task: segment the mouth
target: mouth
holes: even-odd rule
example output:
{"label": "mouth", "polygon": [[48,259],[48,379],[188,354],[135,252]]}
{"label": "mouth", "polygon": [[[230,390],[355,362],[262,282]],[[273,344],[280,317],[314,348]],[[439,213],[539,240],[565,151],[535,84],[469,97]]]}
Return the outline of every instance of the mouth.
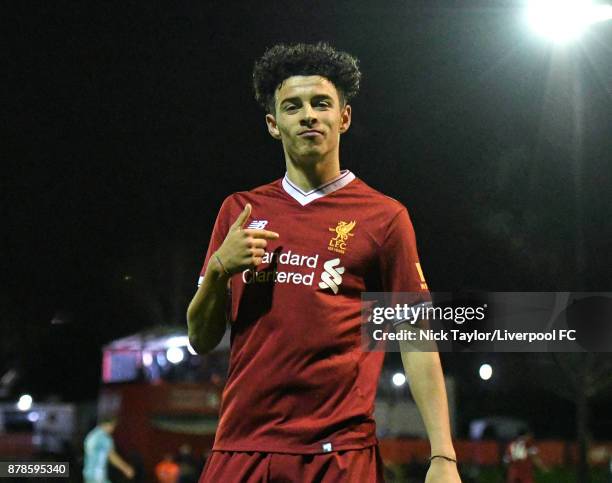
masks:
{"label": "mouth", "polygon": [[320,131],[316,130],[307,130],[299,133],[298,132],[298,136],[303,137],[312,137],[321,136],[324,134]]}

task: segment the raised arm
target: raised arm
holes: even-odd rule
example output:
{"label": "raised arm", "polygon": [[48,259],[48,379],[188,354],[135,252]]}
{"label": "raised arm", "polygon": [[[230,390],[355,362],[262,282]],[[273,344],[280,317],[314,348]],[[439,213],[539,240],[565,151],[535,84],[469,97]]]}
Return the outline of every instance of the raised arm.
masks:
{"label": "raised arm", "polygon": [[187,312],[188,333],[190,344],[197,353],[206,353],[215,348],[222,338],[225,332],[227,321],[226,311],[227,301],[227,290],[231,275],[246,269],[255,267],[261,263],[264,255],[268,240],[278,239],[279,234],[270,231],[255,229],[243,229],[244,224],[251,214],[251,205],[247,203],[244,209],[231,226],[221,246],[210,256],[201,285],[190,303]]}

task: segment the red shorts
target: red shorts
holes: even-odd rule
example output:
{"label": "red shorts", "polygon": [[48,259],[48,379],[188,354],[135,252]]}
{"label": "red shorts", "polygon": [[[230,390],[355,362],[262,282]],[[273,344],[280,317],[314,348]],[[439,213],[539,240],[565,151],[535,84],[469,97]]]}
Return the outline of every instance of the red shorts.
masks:
{"label": "red shorts", "polygon": [[235,483],[269,483],[350,482],[384,483],[382,462],[377,445],[363,449],[341,451],[319,454],[294,454],[251,452],[214,451],[210,454],[198,483],[216,483],[220,482]]}

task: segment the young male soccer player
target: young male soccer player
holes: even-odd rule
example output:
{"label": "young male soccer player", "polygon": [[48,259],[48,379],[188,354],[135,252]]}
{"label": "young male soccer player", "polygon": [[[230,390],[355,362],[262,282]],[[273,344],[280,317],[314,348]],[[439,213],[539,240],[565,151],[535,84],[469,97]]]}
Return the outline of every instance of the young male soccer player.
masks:
{"label": "young male soccer player", "polygon": [[[200,353],[214,349],[224,334],[228,318],[231,326],[230,366],[213,451],[199,481],[382,482],[382,465],[378,450],[372,410],[384,353],[361,351],[361,291],[421,292],[428,301],[428,292],[420,271],[413,229],[406,209],[398,202],[375,191],[348,170],[340,171],[339,140],[352,123],[349,99],[358,93],[360,74],[356,59],[325,44],[299,44],[290,46],[278,45],[268,50],[254,66],[255,97],[265,109],[269,135],[282,142],[286,166],[285,177],[253,190],[232,194],[224,202],[218,214],[200,278],[200,285],[187,311],[190,344]],[[426,482],[454,483],[459,481],[451,438],[445,389],[438,353],[405,352],[401,355],[411,388],[427,428],[433,457]]]}

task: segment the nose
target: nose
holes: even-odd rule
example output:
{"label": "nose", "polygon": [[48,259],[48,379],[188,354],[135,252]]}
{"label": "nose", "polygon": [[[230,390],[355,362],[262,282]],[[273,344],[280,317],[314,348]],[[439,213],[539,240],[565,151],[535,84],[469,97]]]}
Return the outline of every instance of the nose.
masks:
{"label": "nose", "polygon": [[303,107],[303,113],[301,121],[302,124],[309,126],[311,126],[317,122],[316,116],[316,112],[309,103],[305,103]]}

